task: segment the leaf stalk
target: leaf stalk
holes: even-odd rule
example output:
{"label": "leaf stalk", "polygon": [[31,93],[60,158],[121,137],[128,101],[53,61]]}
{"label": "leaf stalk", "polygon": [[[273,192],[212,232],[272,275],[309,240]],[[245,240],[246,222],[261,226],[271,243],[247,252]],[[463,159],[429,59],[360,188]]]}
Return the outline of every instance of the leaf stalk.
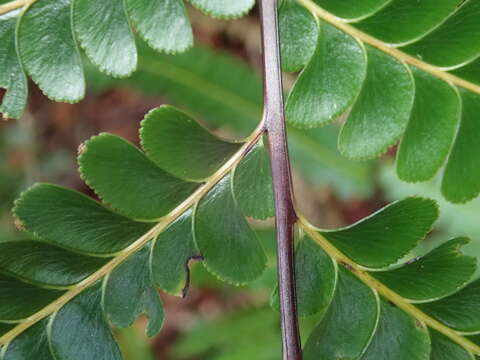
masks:
{"label": "leaf stalk", "polygon": [[283,90],[280,66],[279,41],[277,14],[277,0],[260,0],[260,12],[262,31],[263,74],[264,86],[264,119],[268,136],[269,150],[271,160],[276,219],[278,275],[281,320],[283,355],[283,360],[301,360],[302,358],[296,306],[294,262],[294,228],[297,218],[293,203],[292,183],[284,116]]}

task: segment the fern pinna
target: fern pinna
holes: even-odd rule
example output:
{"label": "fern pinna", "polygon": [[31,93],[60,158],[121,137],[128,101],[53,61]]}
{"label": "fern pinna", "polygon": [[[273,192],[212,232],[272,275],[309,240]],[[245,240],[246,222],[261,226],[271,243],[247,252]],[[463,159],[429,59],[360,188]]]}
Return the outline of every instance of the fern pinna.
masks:
{"label": "fern pinna", "polygon": [[285,72],[303,70],[289,95],[286,106],[287,122],[301,128],[319,127],[348,112],[348,118],[343,126],[338,139],[339,150],[347,157],[359,160],[377,157],[400,140],[396,165],[398,177],[407,182],[425,181],[433,177],[446,162],[442,184],[442,193],[450,202],[463,203],[477,197],[480,191],[479,158],[470,156],[480,150],[473,134],[478,133],[476,117],[480,105],[479,46],[480,26],[477,18],[480,14],[480,6],[477,0],[414,1],[406,0],[341,1],[319,0],[284,0],[280,9],[280,23],[284,41],[282,48]]}
{"label": "fern pinna", "polygon": [[[266,255],[247,218],[264,219],[275,215],[284,241],[295,232],[295,287],[299,316],[322,314],[321,319],[302,347],[304,359],[378,359],[459,360],[480,357],[479,286],[475,259],[461,253],[466,237],[453,238],[419,258],[410,254],[428,234],[439,213],[434,201],[417,197],[401,200],[350,226],[333,230],[318,229],[293,208],[289,184],[283,183],[283,194],[271,188],[289,176],[281,112],[283,107],[275,44],[268,32],[264,40],[266,91],[265,117],[254,132],[241,143],[218,138],[181,111],[166,105],[151,111],[142,122],[140,138],[143,151],[113,134],[100,134],[80,146],[78,159],[81,176],[100,198],[100,202],[63,187],[39,183],[23,193],[14,208],[18,227],[29,235],[29,240],[0,243],[0,360],[37,358],[43,360],[122,359],[110,327],[129,327],[140,313],[149,315],[147,335],[159,333],[165,316],[156,288],[185,297],[189,284],[188,262],[197,260],[219,279],[238,286],[257,279],[266,267]],[[475,115],[479,104],[476,66],[480,48],[476,45],[478,1],[445,1],[373,0],[369,1],[283,0],[279,10],[285,71],[303,70],[289,95],[286,108],[287,121],[293,126],[308,128],[320,126],[349,112],[338,141],[340,150],[348,157],[363,159],[379,155],[403,136],[396,161],[399,176],[408,181],[423,181],[433,176],[448,158],[443,181],[443,192],[450,201],[463,202],[479,195],[478,160],[470,155],[477,149]],[[0,84],[8,88],[1,111],[15,118],[21,114],[27,97],[24,69],[48,96],[62,101],[77,101],[83,96],[84,86],[81,63],[76,44],[77,36],[88,57],[103,71],[121,77],[134,70],[136,55],[128,18],[147,42],[158,35],[158,24],[173,21],[172,33],[181,35],[168,45],[190,44],[182,1],[165,1],[181,13],[165,12],[146,1],[126,0],[122,8],[112,1],[20,0],[0,6],[0,57],[8,70],[1,73]],[[228,5],[216,0],[191,0],[192,5],[219,17],[239,16],[254,4],[250,0]],[[280,290],[273,290],[272,307],[281,309],[294,348],[294,315],[285,312],[282,286],[290,273],[287,258],[285,274],[280,269]],[[275,30],[275,18],[261,11],[264,30]],[[47,50],[60,41],[63,46],[58,54]],[[182,51],[161,44],[150,45],[165,51]],[[99,41],[98,34],[108,34],[108,42]],[[104,16],[113,21],[97,25]],[[274,1],[263,1],[271,11]],[[20,15],[16,9],[27,6]],[[48,14],[50,22],[40,17]]]}
{"label": "fern pinna", "polygon": [[[0,244],[1,291],[0,312],[2,327],[3,359],[27,359],[33,353],[42,355],[41,359],[121,359],[109,327],[128,327],[143,312],[151,318],[146,332],[152,336],[160,330],[165,315],[155,287],[178,296],[185,296],[188,283],[187,265],[191,259],[200,259],[205,267],[221,280],[240,285],[258,278],[266,266],[266,257],[260,243],[246,221],[245,216],[263,219],[274,214],[268,156],[264,148],[263,124],[242,144],[215,137],[182,112],[169,105],[151,111],[142,123],[140,134],[143,151],[117,136],[105,133],[92,138],[80,147],[79,167],[82,177],[96,192],[103,204],[67,188],[46,184],[37,184],[22,194],[14,209],[18,224],[32,239]],[[479,351],[474,334],[479,330],[478,281],[471,281],[476,270],[475,259],[462,254],[461,248],[468,240],[464,238],[452,239],[420,258],[405,257],[428,233],[438,215],[436,203],[422,198],[408,198],[392,204],[356,224],[335,230],[318,230],[301,216],[297,224],[299,231],[296,248],[297,295],[299,315],[325,314],[306,342],[304,358],[336,359],[340,357],[378,359],[381,354],[389,354],[384,358],[445,359],[467,359]],[[278,307],[278,293],[274,291],[272,305]],[[164,151],[174,146],[178,151]]]}

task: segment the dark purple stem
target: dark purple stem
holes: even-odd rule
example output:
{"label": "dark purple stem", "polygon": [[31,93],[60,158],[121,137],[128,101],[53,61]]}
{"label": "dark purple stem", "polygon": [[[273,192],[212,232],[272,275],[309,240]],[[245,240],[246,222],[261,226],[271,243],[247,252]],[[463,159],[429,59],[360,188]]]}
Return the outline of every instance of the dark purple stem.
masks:
{"label": "dark purple stem", "polygon": [[260,12],[262,28],[263,67],[264,87],[264,117],[269,143],[269,149],[271,160],[276,213],[277,248],[279,289],[282,335],[283,353],[283,360],[301,360],[302,358],[297,316],[295,290],[294,258],[293,251],[294,225],[296,221],[296,216],[293,204],[292,184],[285,127],[282,82],[280,66],[279,41],[277,15],[277,0],[260,0]]}

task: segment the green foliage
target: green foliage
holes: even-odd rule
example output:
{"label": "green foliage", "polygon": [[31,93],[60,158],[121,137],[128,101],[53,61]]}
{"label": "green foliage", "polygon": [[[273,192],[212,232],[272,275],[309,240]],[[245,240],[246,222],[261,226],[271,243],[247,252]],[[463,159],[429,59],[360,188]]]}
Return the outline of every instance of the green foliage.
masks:
{"label": "green foliage", "polygon": [[[468,154],[477,151],[476,144],[469,139],[470,128],[468,110],[477,99],[478,67],[476,61],[480,51],[475,40],[480,29],[475,21],[479,8],[475,1],[448,0],[439,4],[431,0],[416,4],[406,0],[345,1],[340,4],[329,0],[300,0],[301,4],[291,0],[283,0],[279,9],[284,71],[298,71],[304,68],[289,96],[287,104],[287,120],[295,126],[306,128],[321,126],[349,111],[350,115],[339,135],[339,150],[351,159],[370,159],[383,153],[401,139],[397,173],[403,180],[411,182],[425,181],[433,177],[448,158],[448,167],[442,190],[447,199],[453,202],[466,202],[477,196],[480,191],[475,163]],[[23,68],[50,98],[70,102],[82,99],[85,89],[83,70],[76,43],[82,47],[91,61],[104,72],[116,76],[128,76],[137,66],[137,51],[130,24],[152,48],[169,53],[184,51],[192,45],[192,33],[182,0],[153,3],[141,0],[127,0],[120,7],[112,0],[99,3],[91,0],[45,0],[31,4],[23,13],[13,11],[2,16],[0,56],[7,66],[0,84],[9,89],[1,107],[4,116],[19,117],[26,102],[26,82]],[[252,0],[238,1],[229,5],[213,0],[195,1],[191,4],[214,17],[231,18],[244,14],[254,5]],[[169,78],[171,91],[178,93],[179,85],[192,87],[191,79],[182,71],[156,67],[156,71]],[[205,90],[206,83],[201,83],[203,92],[217,93],[217,102],[234,102],[239,99],[223,97],[216,87]],[[253,113],[253,107],[236,106],[236,110]],[[457,86],[464,87],[460,102],[456,94]],[[207,65],[198,58],[195,66],[201,70]],[[448,80],[451,73],[460,77],[451,84]],[[454,134],[457,123],[464,131]],[[443,113],[442,122],[437,122],[438,113]],[[445,108],[433,107],[434,102]],[[199,107],[211,107],[207,102]],[[419,121],[420,116],[430,121]],[[194,100],[182,99],[187,103]]]}
{"label": "green foliage", "polygon": [[[380,211],[350,226],[339,229],[322,231],[323,235],[339,249],[357,263],[363,266],[376,269],[383,268],[395,263],[408,253],[430,230],[438,215],[436,204],[430,200],[412,197],[391,204]],[[381,232],[375,231],[382,228]]]}
{"label": "green foliage", "polygon": [[[154,50],[169,53],[183,52],[193,45],[193,36],[183,0],[154,1],[138,0],[110,0],[106,1],[86,0],[44,0],[28,3],[24,11],[12,11],[0,16],[0,58],[5,65],[0,76],[0,86],[8,89],[7,94],[0,107],[0,111],[5,118],[17,118],[21,116],[27,100],[27,83],[25,74],[26,72],[50,99],[65,102],[78,102],[85,96],[85,83],[83,66],[79,51],[79,46],[84,50],[89,60],[102,71],[116,77],[124,77],[130,75],[137,67],[137,51],[132,26]],[[238,17],[248,12],[254,4],[253,0],[236,1],[231,4],[225,4],[216,0],[196,0],[190,2],[200,10],[214,17],[229,18]]]}
{"label": "green foliage", "polygon": [[[16,203],[15,211],[19,225],[31,234],[31,240],[1,243],[0,268],[0,321],[4,335],[12,330],[9,321],[27,328],[3,347],[2,360],[21,359],[23,355],[38,351],[47,359],[121,359],[120,352],[109,327],[128,327],[144,312],[150,318],[146,333],[152,336],[160,330],[164,319],[163,306],[154,287],[184,297],[190,282],[189,266],[190,259],[200,259],[205,268],[220,280],[239,285],[259,279],[267,265],[267,257],[261,243],[245,218],[246,215],[261,218],[271,216],[273,208],[268,159],[261,134],[248,138],[243,145],[219,139],[181,112],[170,106],[162,106],[146,115],[140,132],[145,153],[118,137],[106,134],[95,137],[82,146],[79,157],[80,171],[88,183],[114,210],[79,193],[53,185],[39,184],[26,191]],[[438,215],[437,205],[431,200],[413,197],[389,205],[371,216],[347,227],[334,230],[315,229],[301,222],[299,226],[307,233],[298,239],[296,250],[297,289],[300,316],[317,315],[320,319],[304,344],[305,359],[346,357],[373,359],[381,353],[390,353],[392,358],[412,357],[426,360],[431,352],[444,353],[436,347],[446,348],[461,360],[472,349],[465,340],[457,341],[461,330],[478,331],[480,322],[477,318],[476,282],[469,284],[476,269],[475,259],[463,255],[459,249],[467,242],[463,237],[449,241],[420,258],[408,261],[406,257],[428,233]],[[192,176],[179,160],[183,152],[165,151],[165,143],[174,149],[177,143],[191,143],[197,152],[211,152],[212,145],[218,156],[197,155],[202,167],[191,164]],[[433,317],[442,323],[435,342],[430,337]],[[274,290],[271,303],[278,308],[278,293]],[[394,334],[397,347],[389,347],[388,338]],[[420,301],[419,307],[402,307]],[[89,337],[94,336],[95,346],[89,344]],[[419,319],[420,309],[428,315]],[[32,316],[44,321],[32,322]],[[199,182],[187,182],[194,177]]]}
{"label": "green foliage", "polygon": [[232,18],[240,16],[244,14],[251,8],[254,6],[255,2],[254,0],[239,0],[232,2],[228,2],[226,3],[221,0],[189,0],[193,5],[209,15],[220,18]]}
{"label": "green foliage", "polygon": [[21,227],[38,239],[48,239],[48,242],[66,249],[87,254],[104,254],[114,253],[124,248],[152,227],[152,224],[137,222],[114,213],[95,201],[77,192],[62,187],[46,184],[37,184],[24,193],[16,203],[13,211],[21,223]]}
{"label": "green foliage", "polygon": [[[146,153],[159,167],[180,178],[195,181],[200,181],[207,178],[229,159],[240,148],[241,144],[222,140],[210,133],[187,115],[173,108],[163,107],[148,114],[142,124],[141,143]],[[172,154],[170,150],[174,148],[177,150]],[[168,138],[165,134],[169,134]]]}
{"label": "green foliage", "polygon": [[[192,31],[186,11],[185,6],[182,0],[167,0],[160,2],[153,2],[145,0],[125,0],[126,8],[132,22],[142,38],[155,50],[170,53],[182,52],[189,48],[193,43],[193,36]],[[168,33],[165,29],[169,29]]]}
{"label": "green foliage", "polygon": [[[477,42],[478,37],[480,34],[480,26],[475,19],[480,12],[480,5],[475,1],[459,1],[455,4],[450,4],[446,3],[447,8],[444,17],[439,17],[434,11],[429,17],[437,16],[438,21],[429,25],[428,29],[431,31],[418,41],[407,46],[404,51],[412,54],[429,63],[444,68],[455,68],[470,62],[478,57],[480,49]],[[442,41],[442,47],[438,46],[438,41]],[[441,26],[437,25],[441,22]]]}
{"label": "green foliage", "polygon": [[[447,161],[442,190],[443,195],[451,202],[464,203],[478,196],[480,189],[480,178],[477,173],[476,157],[470,155],[479,151],[478,143],[471,140],[476,131],[473,119],[480,93],[478,67],[480,28],[477,21],[480,7],[476,1],[447,0],[440,3],[436,1],[383,0],[361,1],[299,0],[320,18],[319,28],[312,29],[305,38],[314,38],[320,30],[317,48],[299,76],[288,98],[286,113],[288,123],[301,128],[319,127],[344,115],[346,119],[339,136],[338,145],[342,154],[352,159],[371,159],[385,153],[388,148],[400,141],[400,150],[397,157],[397,174],[403,181],[416,182],[430,180]],[[284,47],[289,48],[291,40],[307,30],[282,21],[282,33],[286,34]],[[457,123],[461,129],[457,134]],[[287,64],[291,61],[286,54]]]}
{"label": "green foliage", "polygon": [[[410,311],[394,298],[399,295],[407,304],[419,303],[417,309],[434,318],[460,332],[474,332],[473,328],[478,320],[473,306],[477,306],[478,281],[471,282],[476,268],[476,259],[462,254],[461,247],[467,243],[467,239],[459,238],[448,241],[423,256],[402,256],[412,251],[429,231],[437,215],[436,204],[432,201],[419,198],[407,198],[382,209],[368,218],[343,229],[326,231],[318,229],[316,234],[308,230],[306,236],[300,238],[296,250],[296,271],[299,314],[303,316],[317,314],[321,316],[321,320],[305,342],[304,355],[306,359],[335,359],[339,358],[380,359],[387,354],[389,359],[430,359],[431,354],[441,354],[444,346],[454,355],[453,359],[472,358],[470,353],[430,327],[428,323],[421,320],[417,311]],[[326,253],[318,246],[325,243],[317,236],[320,232],[334,245],[363,267],[347,263],[333,252]],[[366,269],[364,265],[374,265],[364,261],[362,256],[374,254],[381,269]],[[404,243],[405,248],[400,251],[395,245]],[[273,296],[275,308],[277,295],[275,289]],[[392,299],[390,290],[397,294]],[[389,288],[386,293],[381,286]],[[310,235],[318,241],[312,242]]]}
{"label": "green foliage", "polygon": [[[109,319],[113,325],[120,328],[124,328],[133,324],[137,317],[143,313],[147,313],[150,319],[146,332],[148,336],[153,336],[161,330],[164,318],[164,314],[161,302],[156,289],[152,283],[152,276],[153,270],[149,268],[154,265],[149,259],[151,251],[149,247],[145,247],[135,254],[111,273],[105,281],[103,299],[103,307]],[[129,293],[129,297],[124,295]]]}
{"label": "green foliage", "polygon": [[[185,296],[190,282],[189,260],[196,259],[219,280],[238,286],[256,281],[265,272],[269,259],[248,217],[261,220],[274,216],[269,157],[263,124],[242,142],[219,138],[188,115],[170,106],[163,106],[148,113],[140,126],[141,149],[118,136],[103,133],[90,139],[79,148],[79,172],[101,201],[95,200],[68,189],[48,184],[36,184],[21,195],[14,208],[18,226],[25,231],[30,240],[0,243],[0,360],[30,359],[33,354],[41,360],[100,359],[119,360],[123,358],[110,328],[130,326],[141,313],[150,317],[146,332],[151,337],[161,330],[165,314],[156,287],[178,296]],[[480,55],[477,43],[479,3],[472,0],[459,4],[448,0],[430,12],[431,0],[414,7],[405,0],[334,1],[315,0],[331,14],[307,0],[302,0],[321,20],[293,1],[284,0],[279,11],[286,71],[303,70],[290,93],[285,109],[294,149],[314,147],[330,155],[330,164],[338,159],[330,147],[315,147],[320,137],[294,128],[318,128],[349,112],[339,135],[339,151],[351,159],[369,159],[381,154],[403,136],[397,161],[398,175],[409,182],[431,179],[449,156],[442,184],[443,194],[452,202],[466,202],[479,194],[478,159],[470,155],[478,150],[476,116],[480,101],[473,85],[457,90],[456,85],[445,82],[446,69],[460,68]],[[435,201],[411,196],[391,204],[350,226],[328,230],[315,228],[300,215],[295,250],[299,315],[319,317],[304,346],[305,360],[369,359],[464,360],[480,354],[477,338],[465,336],[480,333],[479,300],[476,260],[461,251],[469,239],[457,236],[417,258],[413,255],[439,215]],[[0,55],[10,73],[0,76],[0,85],[9,88],[1,107],[6,114],[20,114],[26,99],[26,81],[23,68],[52,99],[74,102],[83,97],[85,86],[77,41],[100,70],[114,76],[126,76],[136,68],[138,56],[130,22],[151,47],[167,52],[183,51],[191,45],[192,36],[182,0],[154,3],[138,0],[125,0],[120,7],[112,0],[97,3],[92,0],[38,0],[22,12],[0,17]],[[153,57],[147,49],[139,73],[129,82],[148,89],[162,81],[168,96],[193,108],[222,125],[224,116],[241,109],[235,125],[239,131],[251,130],[260,112],[259,79],[227,57],[215,58],[215,72],[208,52],[198,49],[175,58],[167,55]],[[242,15],[255,4],[250,0],[227,3],[215,0],[189,0],[194,6],[215,17],[230,18]],[[251,79],[248,91],[240,94],[238,84]],[[278,308],[278,290],[272,290],[272,307]],[[416,55],[415,69],[406,53]],[[445,47],[436,46],[441,38],[447,40]],[[388,27],[383,19],[396,17]],[[377,37],[373,41],[358,29]],[[249,357],[248,352],[240,352],[239,358]],[[432,70],[422,59],[438,67]],[[230,338],[221,342],[231,347]]]}
{"label": "green foliage", "polygon": [[[379,39],[388,43],[399,45],[403,45],[417,41],[427,34],[443,20],[451,14],[461,2],[457,0],[447,0],[440,2],[433,0],[429,0],[416,3],[406,0],[385,2],[385,4],[379,11],[357,22],[355,26]],[[395,16],[401,14],[403,16]]]}
{"label": "green foliage", "polygon": [[[288,98],[286,105],[286,118],[289,124],[302,128],[309,128],[321,126],[342,115],[345,110],[352,105],[366,76],[366,57],[360,44],[343,32],[327,24],[321,24],[316,50],[310,61],[298,78]],[[335,71],[342,68],[341,72]]]}
{"label": "green foliage", "polygon": [[304,359],[312,359],[319,358],[323,359],[348,358],[359,358],[375,331],[379,316],[378,299],[376,293],[346,270],[340,269],[336,283],[335,296],[331,292],[332,302],[328,311],[311,334],[304,348]]}
{"label": "green foliage", "polygon": [[[361,359],[370,360],[377,359],[384,357],[391,359],[413,359],[418,360],[431,358],[431,352],[437,352],[436,343],[431,342],[427,328],[421,324],[415,322],[415,320],[407,316],[399,309],[385,301],[380,301],[380,313],[381,313],[375,334]],[[455,346],[451,342],[447,340],[447,346]]]}
{"label": "green foliage", "polygon": [[480,317],[473,311],[475,306],[478,304],[479,293],[478,291],[480,283],[477,279],[456,294],[436,302],[422,304],[420,307],[442,321],[443,321],[453,328],[454,328],[465,333],[475,333],[480,321]]}
{"label": "green foliage", "polygon": [[[15,38],[19,58],[25,70],[48,97],[58,101],[75,102],[83,98],[85,90],[85,82],[79,53],[72,29],[70,6],[70,0],[49,0],[34,3],[17,21],[17,27]],[[59,52],[51,51],[59,46]],[[47,15],[46,19],[43,14]]]}
{"label": "green foliage", "polygon": [[[124,7],[119,5],[117,0],[97,2],[86,0],[78,0],[73,2],[73,17],[72,21],[75,27],[79,42],[90,60],[104,72],[117,76],[126,76],[135,70],[137,61],[135,43],[134,37],[131,31],[126,13]],[[53,27],[50,31],[55,32],[57,28]],[[42,17],[38,17],[39,21],[43,21]],[[29,31],[29,26],[25,25],[27,31]],[[108,47],[104,44],[112,44]],[[25,45],[28,48],[32,46]]]}
{"label": "green foliage", "polygon": [[[84,145],[78,160],[81,175],[88,185],[94,189],[98,196],[115,209],[126,216],[137,219],[153,220],[162,217],[179,205],[182,201],[198,187],[196,183],[188,182],[173,176],[158,166],[145,154],[133,145],[119,137],[106,133],[90,139]],[[137,181],[140,175],[142,182]]]}
{"label": "green foliage", "polygon": [[430,75],[415,68],[412,69],[417,91],[414,102],[411,115],[400,146],[397,157],[397,172],[401,178],[411,182],[428,180],[434,176],[438,168],[442,166],[443,162],[447,155],[455,135],[458,121],[458,115],[461,111],[460,99],[455,89],[444,82]]}
{"label": "green foliage", "polygon": [[[221,128],[242,136],[248,135],[254,128],[262,114],[262,87],[260,78],[255,72],[227,53],[216,52],[204,47],[196,46],[186,53],[173,56],[158,54],[148,47],[139,45],[139,69],[129,78],[121,81],[110,78],[90,68],[88,73],[89,82],[97,92],[116,86],[125,86],[145,94],[165,97],[177,106],[187,109],[189,113],[199,117],[214,128]],[[373,191],[371,169],[371,164],[355,162],[341,156],[337,149],[335,140],[338,134],[338,128],[334,124],[320,129],[311,129],[307,131],[289,126],[288,131],[289,150],[292,160],[292,166],[311,183],[320,187],[329,186],[342,197],[347,198],[351,196],[368,197]]]}
{"label": "green foliage", "polygon": [[[298,304],[298,312],[300,316],[305,316],[323,312],[329,305],[331,301],[331,297],[336,285],[337,280],[337,265],[311,238],[305,237],[298,242],[295,252],[295,268],[296,274],[310,274],[307,276],[299,276],[296,282],[296,293]],[[277,286],[272,294],[272,306],[279,311],[278,287]],[[311,296],[312,292],[318,294],[314,297]]]}
{"label": "green foliage", "polygon": [[0,106],[0,113],[3,113],[5,118],[18,118],[22,113],[26,105],[27,97],[27,80],[17,56],[17,52],[14,40],[15,22],[15,18],[11,18],[5,17],[0,23],[0,48],[0,60],[3,65],[3,69],[0,73],[0,86],[9,90],[4,97]]}
{"label": "green foliage", "polygon": [[281,43],[282,70],[291,72],[300,70],[307,64],[312,55],[315,50],[319,32],[317,22],[313,15],[307,10],[301,6],[294,0],[283,0],[279,8],[279,23]]}
{"label": "green foliage", "polygon": [[[275,215],[274,201],[272,187],[272,177],[270,167],[270,159],[268,154],[262,141],[259,141],[250,151],[240,163],[233,174],[232,184],[237,194],[236,200],[239,206],[245,215],[258,219],[266,219]],[[256,197],[259,193],[267,200],[259,203]],[[249,187],[253,191],[240,191]]]}
{"label": "green foliage", "polygon": [[84,279],[107,262],[107,258],[92,257],[68,251],[59,247],[36,241],[20,241],[16,242],[6,242],[0,244],[0,263],[5,272],[13,276],[35,284],[45,284],[56,287],[66,287],[78,283]]}
{"label": "green foliage", "polygon": [[471,360],[473,359],[472,355],[467,352],[463,349],[457,345],[452,343],[442,335],[435,331],[431,333],[432,350],[431,357],[432,359],[443,360],[451,359],[464,360]]}
{"label": "green foliage", "polygon": [[[477,142],[473,139],[473,135],[477,130],[478,122],[476,119],[480,105],[480,97],[462,90],[461,92],[462,104],[462,116],[457,135],[456,143],[451,152],[449,160],[445,169],[444,178],[442,184],[442,192],[447,198],[459,203],[465,202],[477,195],[480,190],[480,185],[477,180],[478,178],[478,157],[474,156],[465,156],[468,154],[474,154],[477,150]],[[462,182],[462,186],[459,185],[460,178]]]}
{"label": "green foliage", "polygon": [[339,17],[351,20],[359,19],[373,15],[389,2],[389,0],[368,0],[360,2],[354,1],[344,1],[340,2],[333,0],[315,0],[315,2],[327,10],[338,15]]}
{"label": "green foliage", "polygon": [[[468,243],[468,239],[462,238],[459,238],[448,241],[421,258],[400,268],[386,272],[379,272],[373,275],[379,280],[397,293],[413,302],[425,302],[444,297],[452,293],[469,282],[476,269],[476,262],[475,258],[463,255],[460,249],[464,244]],[[409,281],[416,276],[420,279],[413,283]],[[442,268],[443,269],[441,278],[438,275]]]}
{"label": "green foliage", "polygon": [[[94,137],[81,147],[79,162],[81,174],[100,196],[111,204],[115,211],[75,191],[48,184],[37,184],[22,194],[15,207],[18,224],[31,234],[31,241],[2,242],[1,260],[0,320],[18,322],[38,312],[48,304],[75,288],[81,293],[49,317],[47,333],[44,321],[26,331],[4,350],[3,359],[14,358],[18,348],[32,352],[32,347],[43,347],[42,343],[32,340],[41,331],[45,331],[52,350],[45,349],[45,355],[67,360],[72,357],[119,359],[120,354],[112,338],[106,319],[115,327],[128,327],[142,312],[151,317],[147,332],[151,337],[160,330],[163,320],[163,309],[154,284],[176,295],[185,295],[189,283],[188,262],[201,252],[204,266],[221,279],[237,284],[253,281],[263,273],[267,259],[261,244],[245,219],[242,209],[251,210],[248,215],[270,216],[273,208],[270,183],[263,181],[255,190],[250,187],[251,174],[266,172],[269,165],[264,147],[259,142],[250,152],[240,149],[241,144],[226,142],[214,136],[178,110],[165,106],[147,114],[140,132],[147,155],[121,138],[108,134]],[[219,158],[202,156],[203,166],[191,169],[198,180],[198,169],[202,171],[200,183],[187,182],[167,172],[179,154],[169,152],[173,158],[160,160],[155,156],[169,139],[191,142],[198,152],[212,153],[212,146]],[[169,218],[170,225],[162,234],[152,233],[153,220],[164,217],[193,194],[190,205]],[[233,148],[244,156],[228,167],[220,178],[212,177],[222,164],[218,159],[229,160]],[[122,253],[126,254],[125,262],[119,265],[111,263]],[[86,340],[90,333],[99,343],[93,347]],[[75,346],[68,347],[73,338],[84,339]],[[183,169],[173,168],[184,177],[192,177]],[[98,280],[86,287],[84,281],[98,276]],[[1,332],[11,330],[6,322]],[[109,178],[105,175],[114,171],[116,176]],[[236,198],[242,199],[242,208],[237,203]],[[139,242],[139,249],[129,250]],[[167,170],[158,167],[165,162]],[[158,121],[167,126],[158,128]],[[260,162],[264,167],[255,166]]]}
{"label": "green foliage", "polygon": [[[361,90],[339,135],[339,149],[345,156],[355,159],[369,159],[385,151],[389,146],[393,145],[406,128],[408,122],[409,114],[413,104],[414,92],[411,75],[402,63],[378,50],[368,45],[366,53],[368,59],[367,74]],[[382,93],[381,97],[376,94]],[[371,133],[376,135],[371,137]]]}
{"label": "green foliage", "polygon": [[189,273],[188,266],[189,260],[200,256],[193,237],[192,228],[192,212],[190,209],[172,223],[162,234],[162,235],[154,240],[151,254],[152,278],[156,285],[172,295],[179,296],[185,296],[188,289],[189,281]]}
{"label": "green foliage", "polygon": [[[223,280],[235,284],[242,284],[254,280],[260,276],[265,268],[267,259],[261,244],[256,238],[255,234],[246,221],[234,198],[231,176],[226,176],[208,192],[200,202],[195,210],[196,219],[193,225],[195,240],[203,257],[206,268]],[[218,221],[212,222],[212,218]]]}

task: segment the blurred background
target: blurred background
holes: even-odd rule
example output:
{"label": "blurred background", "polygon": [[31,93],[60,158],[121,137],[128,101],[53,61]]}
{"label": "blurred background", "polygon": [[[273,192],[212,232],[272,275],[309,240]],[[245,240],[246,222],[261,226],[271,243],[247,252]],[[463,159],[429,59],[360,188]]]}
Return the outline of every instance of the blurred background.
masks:
{"label": "blurred background", "polygon": [[[31,83],[28,111],[20,121],[5,121],[0,124],[0,242],[22,237],[15,229],[10,210],[19,193],[35,182],[51,182],[70,187],[94,196],[77,174],[76,158],[78,146],[91,136],[103,132],[115,133],[137,144],[139,123],[150,109],[165,103],[176,105],[222,136],[240,139],[254,129],[262,114],[262,95],[260,71],[260,27],[256,11],[241,19],[233,21],[212,20],[189,8],[197,45],[187,53],[174,56],[155,53],[138,39],[139,69],[128,79],[111,79],[87,65],[87,82],[89,89],[85,100],[74,105],[51,102]],[[276,360],[280,358],[279,322],[277,313],[269,307],[271,292],[276,282],[275,265],[275,239],[271,221],[252,223],[269,254],[269,267],[262,278],[246,287],[237,288],[218,282],[198,264],[192,266],[192,283],[186,298],[180,299],[162,293],[167,316],[164,328],[158,337],[149,340],[144,334],[144,318],[133,327],[117,332],[127,360],[234,360],[239,359]],[[473,240],[464,252],[480,257],[480,228],[478,224],[480,201],[476,200],[465,205],[452,205],[441,199],[438,180],[414,185],[400,182],[394,172],[395,147],[381,158],[371,162],[353,162],[341,157],[336,149],[336,138],[341,120],[327,127],[304,131],[288,127],[289,143],[294,175],[297,206],[316,226],[332,228],[352,223],[372,213],[391,201],[415,194],[436,199],[439,203],[442,215],[433,232],[410,257],[421,254],[454,236],[468,236]],[[302,333],[307,334],[315,323],[315,318],[301,319]],[[286,74],[284,80],[286,94],[293,83],[296,74]]]}

